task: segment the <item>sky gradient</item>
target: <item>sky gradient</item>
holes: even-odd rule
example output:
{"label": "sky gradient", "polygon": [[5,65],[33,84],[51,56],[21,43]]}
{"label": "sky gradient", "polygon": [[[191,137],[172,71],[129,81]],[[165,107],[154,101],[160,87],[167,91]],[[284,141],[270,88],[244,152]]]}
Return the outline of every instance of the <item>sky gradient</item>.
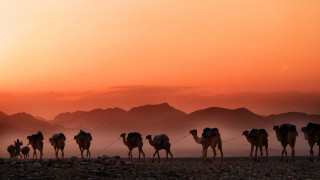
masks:
{"label": "sky gradient", "polygon": [[320,12],[320,0],[302,1],[287,1],[265,0],[259,1],[239,0],[217,1],[177,1],[173,0],[153,1],[52,1],[9,1],[5,0],[0,2],[0,93],[42,93],[46,92],[73,93],[91,91],[99,92],[122,86],[128,87],[133,86],[181,88],[193,87],[192,93],[210,95],[249,92],[284,92],[291,91],[320,93]]}

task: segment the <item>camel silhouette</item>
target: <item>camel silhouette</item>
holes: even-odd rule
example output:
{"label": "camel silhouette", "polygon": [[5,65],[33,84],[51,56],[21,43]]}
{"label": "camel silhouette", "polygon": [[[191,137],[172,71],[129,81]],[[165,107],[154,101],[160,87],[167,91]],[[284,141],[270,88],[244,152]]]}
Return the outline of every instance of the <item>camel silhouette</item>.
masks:
{"label": "camel silhouette", "polygon": [[281,161],[283,161],[284,157],[284,153],[286,157],[286,161],[288,161],[286,148],[288,144],[291,148],[292,150],[291,159],[293,163],[295,160],[295,151],[294,147],[295,147],[296,138],[298,135],[296,128],[296,126],[291,124],[283,124],[280,126],[275,126],[274,125],[273,130],[275,130],[278,141],[280,142],[283,148],[282,153],[282,157]]}
{"label": "camel silhouette", "polygon": [[205,128],[202,134],[202,137],[198,137],[196,129],[190,130],[190,132],[189,132],[193,137],[196,143],[201,144],[203,148],[202,154],[203,162],[206,163],[207,161],[207,148],[210,147],[212,148],[213,152],[214,156],[213,154],[212,162],[213,162],[216,156],[216,147],[218,144],[218,149],[220,150],[221,156],[221,161],[223,164],[223,158],[222,143],[219,131],[217,128],[209,129],[211,128]]}
{"label": "camel silhouette", "polygon": [[143,163],[145,160],[145,154],[142,149],[143,145],[142,138],[141,134],[136,132],[135,132],[127,134],[129,135],[125,139],[126,134],[124,133],[123,133],[119,136],[123,138],[123,143],[128,147],[129,151],[128,155],[129,157],[129,161],[133,162],[132,161],[132,150],[137,147],[139,151],[139,157],[138,161],[140,161],[140,157],[142,152],[143,158]]}
{"label": "camel silhouette", "polygon": [[86,132],[82,130],[79,130],[81,131],[77,134],[79,135],[74,136],[74,140],[75,138],[76,142],[79,146],[80,152],[81,152],[81,156],[82,160],[84,158],[83,155],[84,150],[87,150],[87,153],[86,157],[87,157],[91,158],[90,157],[91,154],[89,148],[90,150],[90,146],[91,144],[92,138],[91,134]]}
{"label": "camel silhouette", "polygon": [[149,140],[149,144],[154,147],[156,151],[155,152],[153,155],[152,163],[153,162],[154,162],[155,155],[158,154],[158,163],[160,163],[160,159],[159,150],[160,150],[164,149],[166,152],[166,158],[165,162],[166,162],[168,158],[168,154],[172,155],[171,156],[172,164],[173,162],[173,156],[170,150],[171,144],[170,144],[168,136],[164,134],[160,134],[162,135],[156,135],[152,140],[152,136],[150,135],[146,136],[146,140],[147,139]]}
{"label": "camel silhouette", "polygon": [[313,148],[316,143],[319,147],[318,159],[316,160],[320,161],[320,124],[310,123],[309,122],[307,126],[302,128],[301,130],[304,134],[305,139],[307,140],[310,147],[310,156],[309,160],[312,161],[314,161],[314,153]]}
{"label": "camel silhouette", "polygon": [[61,158],[64,158],[64,150],[66,137],[65,136],[63,133],[57,133],[59,134],[54,134],[50,139],[49,137],[49,141],[54,148],[56,157],[58,160],[58,151],[61,150]]}
{"label": "camel silhouette", "polygon": [[29,141],[29,143],[32,147],[34,151],[33,156],[33,160],[35,155],[36,157],[37,160],[37,155],[36,150],[39,150],[40,152],[40,160],[42,160],[43,152],[43,139],[44,139],[43,135],[41,131],[38,131],[38,133],[27,137],[27,138]]}
{"label": "camel silhouette", "polygon": [[21,151],[24,157],[24,159],[29,159],[29,155],[30,149],[28,146],[26,146],[22,148]]}
{"label": "camel silhouette", "polygon": [[[263,146],[265,147],[267,162],[268,160],[268,134],[265,129],[252,129],[250,132],[248,131],[247,130],[243,132],[243,135],[245,135],[247,140],[251,145],[251,149],[250,156],[252,159],[252,160],[256,162],[261,161],[263,154],[262,148]],[[259,146],[260,152],[260,158],[258,161],[257,156],[257,152]],[[256,148],[255,153],[255,158],[253,158],[252,154],[254,147]]]}

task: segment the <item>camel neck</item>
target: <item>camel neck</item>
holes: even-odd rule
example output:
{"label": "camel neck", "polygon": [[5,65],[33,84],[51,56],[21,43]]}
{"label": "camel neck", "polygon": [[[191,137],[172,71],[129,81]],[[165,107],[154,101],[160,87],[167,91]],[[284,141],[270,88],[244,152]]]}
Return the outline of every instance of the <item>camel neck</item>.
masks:
{"label": "camel neck", "polygon": [[201,139],[196,135],[198,134],[192,134],[192,135],[194,139],[197,143],[201,144]]}
{"label": "camel neck", "polygon": [[150,139],[152,138],[148,139],[149,142],[151,146],[154,146],[154,144],[152,140]]}
{"label": "camel neck", "polygon": [[121,137],[123,138],[123,142],[126,146],[127,144],[127,140],[126,142],[125,136]]}

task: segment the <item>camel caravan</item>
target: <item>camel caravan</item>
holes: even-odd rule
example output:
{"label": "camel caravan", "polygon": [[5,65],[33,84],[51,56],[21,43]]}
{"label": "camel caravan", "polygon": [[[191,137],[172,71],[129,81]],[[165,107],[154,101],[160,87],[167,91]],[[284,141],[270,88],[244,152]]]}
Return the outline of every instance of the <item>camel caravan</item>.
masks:
{"label": "camel caravan", "polygon": [[[204,163],[213,162],[216,156],[216,146],[220,152],[221,158],[221,163],[223,163],[223,155],[221,135],[218,128],[205,128],[199,138],[196,128],[188,132],[193,136],[194,141],[202,146],[202,159]],[[21,151],[25,159],[29,159],[30,148],[27,146],[31,145],[33,151],[33,160],[35,156],[37,161],[37,149],[40,153],[40,160],[42,160],[43,152],[43,142],[44,138],[42,132],[38,130],[38,133],[27,137],[29,144],[21,149],[23,142],[18,139],[11,145],[7,149],[11,160],[20,157],[22,159]],[[244,135],[251,146],[250,157],[255,162],[260,162],[262,159],[264,147],[266,154],[266,161],[268,161],[268,132],[264,129],[252,129],[243,131],[242,135]],[[283,125],[273,127],[278,141],[280,142],[283,148],[281,154],[282,158],[281,161],[284,161],[284,154],[285,156],[285,161],[288,161],[287,152],[286,148],[288,144],[291,149],[291,161],[295,162],[295,144],[298,133],[295,125],[289,124],[281,124]],[[165,150],[166,154],[166,158],[165,163],[168,159],[169,153],[173,164],[173,156],[171,152],[171,144],[167,135],[165,134],[161,134],[159,135],[155,135],[152,139],[152,135],[147,135],[145,139],[149,141],[150,146],[154,147],[155,151],[152,160],[153,163],[156,155],[158,156],[158,163],[160,163],[160,159],[159,150]],[[310,161],[314,161],[314,153],[313,149],[314,145],[319,146],[319,151],[317,161],[320,161],[320,124],[310,123],[305,127],[301,128],[301,130],[310,147]],[[143,151],[143,139],[141,134],[137,132],[130,132],[126,138],[126,133],[122,133],[120,137],[123,141],[124,145],[128,147],[129,151],[128,155],[129,161],[132,161],[132,149],[137,148],[139,152],[138,162],[143,154],[143,162],[145,162],[145,154]],[[79,146],[82,160],[84,158],[83,153],[86,149],[87,152],[86,157],[91,158],[90,148],[92,137],[90,133],[80,130],[80,132],[73,138]],[[64,151],[66,138],[63,133],[56,133],[49,140],[55,151],[56,158],[59,159],[58,155],[59,149],[61,152],[61,158],[64,159]],[[213,152],[213,157],[211,161],[207,159],[207,151],[210,146]],[[259,147],[260,153],[260,158],[257,157]],[[255,147],[255,155],[252,154]]]}

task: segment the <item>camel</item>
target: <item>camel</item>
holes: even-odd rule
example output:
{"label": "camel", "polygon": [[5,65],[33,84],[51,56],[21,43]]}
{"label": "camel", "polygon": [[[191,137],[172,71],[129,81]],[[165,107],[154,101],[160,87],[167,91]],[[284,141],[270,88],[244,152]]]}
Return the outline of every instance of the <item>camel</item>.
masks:
{"label": "camel", "polygon": [[16,157],[15,154],[16,149],[15,145],[12,145],[8,146],[7,150],[10,156],[10,160],[15,158]]}
{"label": "camel", "polygon": [[312,161],[314,161],[314,153],[313,148],[316,143],[317,143],[318,147],[319,145],[318,161],[320,161],[320,139],[319,141],[320,135],[320,124],[310,123],[309,122],[307,126],[302,128],[301,131],[304,132],[304,136],[306,140],[307,140],[310,147],[310,156],[309,160]]}
{"label": "camel", "polygon": [[57,133],[59,134],[54,134],[50,139],[49,137],[49,141],[54,148],[55,152],[56,158],[59,159],[58,156],[58,152],[60,149],[62,153],[61,156],[62,160],[64,157],[64,150],[66,137],[65,136],[63,133]]}
{"label": "camel", "polygon": [[21,140],[20,142],[18,138],[17,141],[14,141],[14,145],[12,145],[8,146],[7,151],[8,151],[10,155],[10,159],[13,159],[17,157],[18,156],[20,156],[21,160],[22,158],[22,157],[20,153],[20,146],[24,145],[23,144],[23,143]]}
{"label": "camel", "polygon": [[24,157],[24,159],[29,159],[29,155],[30,149],[28,146],[26,146],[22,148],[21,151]]}
{"label": "camel", "polygon": [[32,147],[34,151],[33,156],[33,160],[35,155],[36,157],[36,161],[37,159],[37,155],[36,150],[39,150],[40,152],[40,160],[42,160],[43,152],[43,142],[44,138],[42,132],[40,131],[38,131],[38,133],[27,137],[27,138],[29,141],[29,143]]}
{"label": "camel", "polygon": [[90,150],[90,146],[91,144],[92,138],[91,134],[86,132],[82,130],[79,130],[81,131],[77,134],[79,135],[74,136],[74,140],[75,138],[76,142],[79,146],[80,152],[81,152],[81,156],[82,160],[84,158],[83,155],[84,150],[87,150],[87,153],[86,157],[87,157],[91,158],[90,157],[91,154],[89,148]]}
{"label": "camel", "polygon": [[[267,162],[268,160],[268,134],[265,129],[252,129],[250,132],[246,130],[246,131],[243,132],[243,135],[245,135],[247,140],[251,145],[251,149],[250,156],[251,157],[253,161],[258,162],[256,161],[261,161],[263,154],[262,148],[263,146],[265,147]],[[257,152],[259,146],[260,152],[260,158],[261,159],[257,160]],[[254,147],[256,148],[255,153],[255,158],[253,158],[252,154]]]}
{"label": "camel", "polygon": [[192,134],[193,137],[196,142],[197,143],[202,145],[203,149],[202,154],[203,162],[206,163],[207,161],[207,149],[210,145],[214,153],[212,161],[213,162],[216,156],[216,147],[218,144],[218,149],[220,150],[221,156],[221,161],[223,164],[223,158],[222,143],[219,131],[217,128],[209,129],[211,128],[205,128],[202,134],[202,137],[198,137],[196,129],[190,130],[190,132],[188,133]]}
{"label": "camel", "polygon": [[154,161],[155,155],[158,154],[158,163],[160,163],[160,156],[158,151],[164,149],[166,152],[166,158],[165,162],[166,162],[168,158],[168,154],[172,155],[171,156],[172,164],[173,162],[173,156],[170,150],[171,144],[169,143],[169,139],[167,135],[163,134],[162,134],[154,137],[153,140],[151,135],[146,136],[146,139],[148,139],[150,144],[150,145],[154,147],[156,151],[155,152],[153,155],[152,164]]}
{"label": "camel", "polygon": [[143,163],[145,160],[145,154],[142,149],[143,145],[142,138],[141,134],[136,132],[133,132],[128,134],[127,138],[125,138],[126,134],[124,133],[123,133],[119,136],[123,138],[123,143],[128,147],[129,151],[128,156],[130,161],[132,162],[132,150],[137,147],[139,151],[139,158],[138,162],[139,160],[140,162],[141,152],[143,156]]}
{"label": "camel", "polygon": [[292,162],[295,162],[295,152],[294,148],[295,146],[296,138],[298,135],[295,125],[287,124],[283,124],[280,126],[275,126],[274,125],[273,130],[275,130],[278,141],[280,141],[281,144],[283,148],[282,153],[282,157],[281,161],[283,161],[284,157],[284,153],[286,157],[286,162],[288,161],[286,148],[288,144],[291,147],[292,151],[291,158]]}

